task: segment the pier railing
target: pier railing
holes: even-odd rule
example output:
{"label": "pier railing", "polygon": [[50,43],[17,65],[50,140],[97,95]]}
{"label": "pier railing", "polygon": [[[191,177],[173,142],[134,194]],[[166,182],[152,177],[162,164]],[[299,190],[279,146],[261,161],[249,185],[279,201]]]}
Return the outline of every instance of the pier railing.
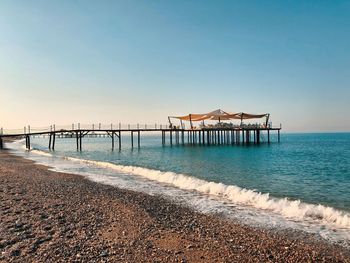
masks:
{"label": "pier railing", "polygon": [[88,124],[80,123],[74,123],[69,125],[58,125],[54,124],[47,126],[38,127],[29,125],[22,128],[24,129],[8,129],[0,128],[0,135],[10,135],[23,134],[40,133],[65,131],[80,130],[100,131],[113,130],[147,130],[151,131],[154,130],[177,129],[189,129],[198,130],[227,128],[228,129],[253,129],[260,128],[275,129],[282,128],[281,125],[278,127],[273,127],[271,122],[267,127],[262,124],[249,124],[233,125],[229,126],[225,125],[221,126],[215,125],[208,125],[204,126],[188,127],[184,125],[182,127],[178,126],[171,126],[166,123],[158,124],[160,123],[132,123],[134,124],[116,123],[105,124],[99,123]]}
{"label": "pier railing", "polygon": [[132,123],[134,124],[116,123],[105,124],[99,123],[88,124],[78,123],[74,123],[69,125],[58,125],[54,124],[47,126],[41,127],[31,126],[29,125],[22,128],[24,129],[8,129],[0,128],[0,135],[25,134],[47,132],[59,131],[78,130],[89,130],[93,131],[106,130],[154,130],[169,129],[169,124],[161,123],[163,124],[155,123]]}

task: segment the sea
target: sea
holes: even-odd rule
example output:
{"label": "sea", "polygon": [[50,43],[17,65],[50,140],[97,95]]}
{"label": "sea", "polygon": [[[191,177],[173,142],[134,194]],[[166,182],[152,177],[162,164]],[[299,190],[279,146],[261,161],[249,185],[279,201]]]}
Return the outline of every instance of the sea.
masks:
{"label": "sea", "polygon": [[56,138],[55,151],[48,151],[48,138],[31,138],[32,150],[25,150],[23,139],[6,145],[16,154],[31,159],[38,163],[47,165],[54,171],[80,174],[93,181],[122,188],[154,195],[159,195],[181,205],[189,206],[199,212],[213,214],[253,226],[279,230],[295,230],[307,232],[327,241],[349,247],[350,241],[350,133],[316,133],[294,134],[282,133],[280,144],[273,136],[271,144],[229,145],[206,146],[196,145],[162,145],[161,136],[152,134],[142,135],[140,148],[131,148],[131,136],[122,135],[122,149],[112,151],[111,146],[111,138],[82,138],[82,152],[77,151],[75,138]]}

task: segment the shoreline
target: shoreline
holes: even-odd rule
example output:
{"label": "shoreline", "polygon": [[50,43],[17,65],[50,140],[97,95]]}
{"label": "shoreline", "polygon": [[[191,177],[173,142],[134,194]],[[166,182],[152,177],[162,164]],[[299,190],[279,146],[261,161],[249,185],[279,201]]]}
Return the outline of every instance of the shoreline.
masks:
{"label": "shoreline", "polygon": [[90,181],[82,176],[51,171],[45,166],[36,164],[32,161],[11,154],[6,150],[0,150],[0,181],[1,189],[0,216],[0,260],[5,262],[14,261],[92,261],[153,262],[233,262],[241,261],[256,262],[298,262],[303,261],[350,262],[350,253],[349,249],[323,241],[313,235],[296,231],[275,231],[251,227],[227,220],[217,215],[207,215],[196,212],[187,207],[177,205],[159,196],[152,196]]}

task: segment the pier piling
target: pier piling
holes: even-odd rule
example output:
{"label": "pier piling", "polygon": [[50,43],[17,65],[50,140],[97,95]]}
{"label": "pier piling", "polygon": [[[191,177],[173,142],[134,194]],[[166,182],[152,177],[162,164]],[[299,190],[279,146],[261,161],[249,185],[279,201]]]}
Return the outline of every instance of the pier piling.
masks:
{"label": "pier piling", "polygon": [[131,147],[134,148],[134,137],[133,133],[135,132],[131,131]]}
{"label": "pier piling", "polygon": [[49,137],[49,149],[51,149],[51,147],[52,135],[50,132]]}
{"label": "pier piling", "polygon": [[140,148],[140,131],[138,131],[138,148]]}
{"label": "pier piling", "polygon": [[114,132],[111,132],[112,144],[112,151],[114,151]]}
{"label": "pier piling", "polygon": [[54,132],[53,137],[52,150],[55,150],[55,144],[56,132],[55,134]]}

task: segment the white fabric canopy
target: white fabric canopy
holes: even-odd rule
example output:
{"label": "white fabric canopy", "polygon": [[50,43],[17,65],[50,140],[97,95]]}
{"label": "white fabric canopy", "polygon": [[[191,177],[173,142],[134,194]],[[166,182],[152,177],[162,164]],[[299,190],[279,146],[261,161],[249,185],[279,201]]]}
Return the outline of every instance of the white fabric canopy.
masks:
{"label": "white fabric canopy", "polygon": [[248,119],[253,119],[267,117],[270,115],[268,114],[251,114],[242,112],[238,113],[229,113],[224,111],[220,109],[218,109],[211,112],[203,114],[190,114],[183,116],[169,116],[169,118],[174,118],[186,121],[191,121],[214,120],[222,121],[223,120],[228,120],[241,119],[239,120]]}

